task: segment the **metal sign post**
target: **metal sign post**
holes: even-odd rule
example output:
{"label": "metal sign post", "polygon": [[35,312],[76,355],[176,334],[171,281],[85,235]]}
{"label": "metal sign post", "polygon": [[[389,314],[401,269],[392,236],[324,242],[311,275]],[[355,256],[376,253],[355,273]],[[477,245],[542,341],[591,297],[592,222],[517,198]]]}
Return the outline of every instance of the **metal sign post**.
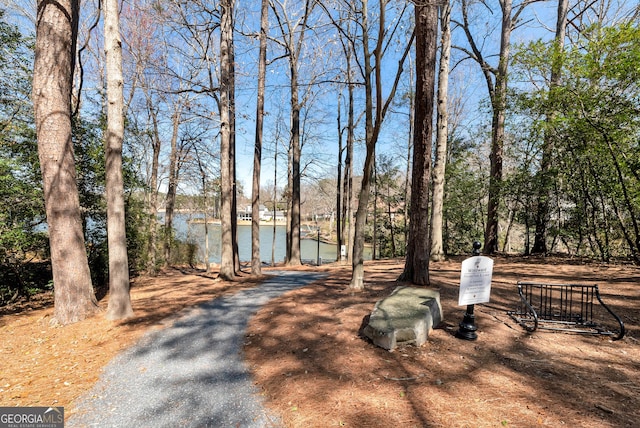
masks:
{"label": "metal sign post", "polygon": [[318,215],[315,216],[315,221],[317,237],[317,251],[316,266],[320,266],[320,229],[318,221]]}
{"label": "metal sign post", "polygon": [[473,243],[473,257],[464,260],[462,263],[458,306],[467,305],[467,309],[456,333],[456,337],[466,340],[477,340],[474,310],[474,304],[489,302],[493,264],[493,260],[487,257],[480,256],[480,251],[481,243],[477,241]]}

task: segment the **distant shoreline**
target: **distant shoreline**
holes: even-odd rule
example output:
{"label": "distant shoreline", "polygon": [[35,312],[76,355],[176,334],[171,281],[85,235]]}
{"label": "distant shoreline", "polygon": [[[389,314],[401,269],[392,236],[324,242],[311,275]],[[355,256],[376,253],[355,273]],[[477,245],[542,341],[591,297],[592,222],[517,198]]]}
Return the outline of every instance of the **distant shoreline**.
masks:
{"label": "distant shoreline", "polygon": [[[194,219],[188,220],[188,224],[204,224],[205,222],[203,218],[196,218]],[[221,221],[218,219],[207,219],[207,224],[217,225],[221,225]],[[252,225],[252,220],[238,220],[236,225]],[[264,220],[260,220],[259,224],[262,226],[272,225],[275,223],[272,221]],[[286,219],[279,221],[275,221],[276,225],[286,225]]]}

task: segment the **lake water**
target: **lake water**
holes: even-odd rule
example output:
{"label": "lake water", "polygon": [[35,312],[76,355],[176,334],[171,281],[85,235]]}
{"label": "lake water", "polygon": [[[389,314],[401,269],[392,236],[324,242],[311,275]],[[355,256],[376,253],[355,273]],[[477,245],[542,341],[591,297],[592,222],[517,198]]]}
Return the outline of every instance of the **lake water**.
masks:
{"label": "lake water", "polygon": [[[189,217],[185,215],[175,215],[174,220],[174,227],[176,231],[177,238],[196,243],[199,249],[197,258],[201,261],[205,259],[204,223],[189,222]],[[220,224],[210,224],[208,225],[209,245],[209,253],[208,257],[209,263],[220,263],[221,253],[221,233]],[[251,259],[251,225],[238,225],[238,249],[240,261],[248,263]],[[262,225],[260,229],[260,255],[262,262],[271,263],[272,255],[273,225]],[[276,263],[283,262],[286,256],[286,225],[276,225],[276,233],[274,259]],[[306,262],[316,262],[318,255],[318,242],[314,239],[301,239],[301,259]],[[319,255],[322,261],[329,262],[335,261],[337,257],[337,249],[335,244],[319,242]],[[371,253],[365,247],[365,259],[371,259]]]}

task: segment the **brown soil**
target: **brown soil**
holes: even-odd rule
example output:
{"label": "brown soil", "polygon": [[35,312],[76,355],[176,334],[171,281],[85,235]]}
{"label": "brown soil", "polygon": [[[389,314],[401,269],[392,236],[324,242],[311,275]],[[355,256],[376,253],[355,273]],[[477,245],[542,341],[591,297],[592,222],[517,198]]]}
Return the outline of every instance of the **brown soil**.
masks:
{"label": "brown soil", "polygon": [[[456,305],[460,260],[432,263],[431,286],[440,290],[445,322],[431,334],[427,343],[421,347],[407,346],[388,353],[359,336],[360,325],[378,300],[390,293],[403,266],[399,260],[366,264],[366,291],[355,293],[348,292],[349,269],[339,266],[322,267],[328,274],[326,280],[286,294],[266,304],[251,322],[245,343],[245,355],[267,403],[289,427],[367,426],[440,427],[550,426],[633,427],[640,421],[640,318],[639,267],[629,266],[569,263],[565,260],[496,258],[490,304],[476,305],[477,341],[465,341],[453,337],[465,309]],[[93,386],[108,361],[150,329],[162,328],[176,318],[184,308],[243,288],[255,286],[259,280],[246,276],[231,284],[196,271],[171,270],[158,277],[137,279],[131,291],[136,316],[124,322],[109,322],[99,315],[67,327],[51,326],[51,295],[0,311],[0,406],[64,406],[66,418],[74,413],[74,401]],[[546,332],[527,333],[505,313],[517,303],[516,281],[598,283],[604,301],[623,318],[628,333],[623,340],[613,342],[608,337]]]}

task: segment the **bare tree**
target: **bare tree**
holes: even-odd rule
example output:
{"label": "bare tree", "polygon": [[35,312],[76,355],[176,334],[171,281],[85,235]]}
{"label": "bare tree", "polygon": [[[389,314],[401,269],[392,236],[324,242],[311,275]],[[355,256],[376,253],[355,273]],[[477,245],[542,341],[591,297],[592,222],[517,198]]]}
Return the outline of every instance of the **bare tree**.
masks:
{"label": "bare tree", "polygon": [[[461,0],[462,14],[462,22],[456,22],[464,31],[471,50],[459,47],[458,48],[467,53],[480,67],[486,83],[490,98],[492,110],[492,129],[490,159],[490,173],[487,218],[483,253],[491,254],[498,251],[498,238],[500,187],[502,180],[503,151],[504,147],[508,67],[510,56],[510,40],[512,31],[518,23],[521,14],[527,6],[541,0],[525,0],[514,9],[512,0],[499,0],[501,15],[500,47],[497,67],[491,66],[481,50],[482,46],[477,43],[470,24],[469,14],[470,0]],[[485,7],[489,8],[488,3],[481,2]]]}
{"label": "bare tree", "polygon": [[182,107],[178,102],[174,107],[174,109],[171,120],[172,122],[172,131],[170,147],[170,152],[169,175],[166,199],[165,200],[165,225],[164,248],[164,267],[171,266],[172,243],[173,237],[173,217],[175,206],[176,196],[178,184],[179,168],[179,150],[178,143],[182,111]]}
{"label": "bare tree", "polygon": [[[368,0],[363,0],[361,13],[362,43],[363,74],[365,89],[365,129],[366,151],[362,180],[355,220],[354,241],[352,264],[352,276],[349,287],[355,290],[360,290],[364,288],[364,228],[367,214],[375,153],[375,148],[386,113],[395,95],[399,80],[402,74],[404,62],[409,52],[415,33],[412,34],[400,59],[393,83],[386,101],[383,100],[382,63],[385,50],[385,35],[388,36],[385,17],[387,1],[380,1],[380,5],[375,49],[371,50],[369,46],[370,38]],[[405,9],[402,9],[398,16],[403,17]],[[375,83],[375,108],[374,105],[374,81]],[[373,57],[375,65],[370,64]]]}
{"label": "bare tree", "polygon": [[133,315],[129,291],[129,273],[125,219],[124,186],[122,163],[122,152],[124,133],[124,105],[122,55],[122,45],[120,33],[118,0],[104,0],[104,39],[106,59],[107,94],[107,118],[105,168],[107,207],[107,221],[109,268],[109,297],[106,317],[113,320],[126,318]]}
{"label": "bare tree", "polygon": [[353,251],[355,227],[353,210],[354,190],[353,180],[354,170],[353,164],[356,122],[354,105],[355,103],[354,97],[355,87],[352,65],[355,46],[351,43],[343,44],[345,52],[346,61],[347,89],[347,132],[344,177],[343,182],[344,190],[343,194],[344,218],[348,224],[345,234],[348,242],[347,251],[347,258],[350,263],[353,257]]}
{"label": "bare tree", "polygon": [[300,113],[306,101],[306,96],[300,96],[300,59],[304,47],[305,35],[309,27],[309,22],[313,9],[317,3],[312,0],[304,0],[303,11],[297,18],[290,15],[288,9],[289,5],[287,1],[276,1],[271,4],[281,37],[272,39],[284,50],[284,55],[287,59],[289,75],[291,112],[290,121],[289,168],[289,186],[290,205],[287,211],[287,247],[285,264],[290,265],[300,265],[300,228],[301,220],[300,216],[301,148],[301,136]]}
{"label": "bare tree", "polygon": [[230,115],[235,113],[230,110],[231,105],[229,97],[231,64],[231,48],[230,43],[232,39],[233,23],[232,19],[234,0],[221,0],[220,5],[221,15],[220,54],[221,59],[220,74],[220,130],[221,138],[220,147],[221,199],[221,254],[220,277],[228,280],[235,278],[235,264],[232,227],[233,199],[233,174],[231,150],[232,141]]}
{"label": "bare tree", "polygon": [[[268,0],[262,0],[261,5],[260,36],[259,34],[260,45],[258,71],[258,88],[256,112],[255,146],[254,153],[252,193],[252,255],[251,264],[252,274],[257,275],[261,275],[260,234],[260,220],[259,216],[260,196],[260,179],[262,152],[263,122],[264,116],[264,98],[266,74],[267,39],[268,23],[268,8],[269,4]],[[275,226],[275,215],[273,220]]]}
{"label": "bare tree", "polygon": [[148,214],[148,222],[149,236],[147,246],[149,255],[149,259],[147,265],[147,272],[154,276],[157,271],[157,233],[158,229],[157,225],[158,199],[158,177],[160,150],[162,146],[161,142],[157,112],[157,108],[153,103],[152,97],[148,88],[146,88],[145,93],[148,111],[152,124],[151,129],[152,129],[150,137],[152,150],[151,168],[147,180],[149,191]]}
{"label": "bare tree", "polygon": [[55,3],[39,0],[37,4],[36,39],[32,97],[34,106],[39,159],[42,172],[45,204],[50,244],[54,289],[55,319],[63,325],[79,321],[94,313],[97,309],[97,302],[93,290],[84,242],[76,177],[72,135],[71,100],[78,26],[79,2],[75,0],[62,0]]}
{"label": "bare tree", "polygon": [[[214,116],[216,123],[218,116],[209,112],[220,108],[218,77],[219,65],[214,50],[216,33],[219,29],[219,11],[206,2],[179,2],[169,1],[161,8],[146,4],[136,6],[130,14],[134,15],[127,41],[135,68],[133,77],[139,80],[144,96],[144,109],[148,117],[148,124],[142,123],[137,128],[149,130],[144,134],[150,141],[150,159],[147,174],[149,217],[149,250],[148,271],[154,274],[156,267],[156,252],[158,191],[162,177],[161,148],[169,146],[168,184],[165,211],[165,238],[163,248],[165,263],[171,263],[171,243],[175,195],[180,184],[180,170],[190,162],[196,167],[189,153],[194,143],[193,131],[186,130],[185,124],[200,120],[202,129],[211,130]],[[204,134],[197,139],[207,139]],[[200,153],[209,152],[203,148]]]}
{"label": "bare tree", "polygon": [[[128,115],[132,129],[148,131],[136,134],[141,137],[135,149],[142,153],[139,160],[146,174],[145,199],[147,214],[146,224],[147,232],[146,252],[147,256],[145,269],[148,274],[153,275],[157,274],[157,244],[158,178],[161,144],[160,127],[158,118],[160,101],[156,95],[149,76],[149,69],[158,65],[161,51],[154,42],[157,36],[158,17],[145,5],[136,2],[134,7],[123,6],[120,21],[122,36],[124,42],[123,57],[124,82],[129,84],[129,98],[124,110],[133,113]],[[141,94],[137,100],[136,94]]]}
{"label": "bare tree", "polygon": [[[347,111],[347,123],[343,130],[340,110],[342,95],[341,91],[338,96],[338,116],[337,120],[339,145],[338,152],[338,177],[337,184],[338,188],[336,205],[337,213],[337,258],[340,259],[342,254],[341,248],[345,238],[347,243],[347,260],[351,262],[353,251],[353,233],[354,229],[353,212],[353,158],[356,123],[354,105],[354,94],[357,83],[354,77],[354,56],[357,42],[354,29],[356,9],[352,0],[342,9],[330,9],[327,4],[320,4],[330,18],[333,24],[341,35],[339,38],[344,56],[346,69],[341,71],[345,83],[339,84],[347,88],[347,94],[345,102]],[[346,130],[346,143],[343,147],[343,135]],[[344,171],[342,171],[342,159],[344,151]],[[337,17],[333,16],[331,12],[337,10]]]}
{"label": "bare tree", "polygon": [[430,232],[430,256],[432,261],[439,261],[444,259],[443,238],[443,211],[445,176],[447,152],[448,128],[448,99],[449,71],[451,44],[451,30],[450,25],[451,5],[449,0],[447,0],[439,7],[441,35],[438,77],[437,108],[437,128],[435,161],[433,171],[433,189]]}

